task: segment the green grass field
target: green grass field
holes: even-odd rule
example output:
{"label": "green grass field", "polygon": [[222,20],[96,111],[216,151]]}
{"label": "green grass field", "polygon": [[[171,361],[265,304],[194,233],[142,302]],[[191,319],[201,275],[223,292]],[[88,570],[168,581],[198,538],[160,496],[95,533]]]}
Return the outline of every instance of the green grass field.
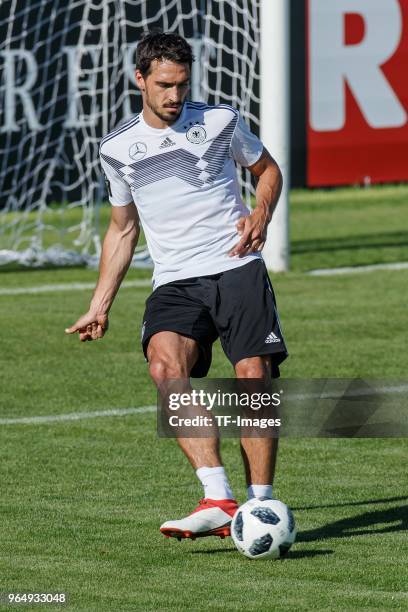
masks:
{"label": "green grass field", "polygon": [[[192,509],[202,493],[196,476],[172,440],[158,439],[154,413],[36,424],[0,425],[0,591],[68,592],[69,605],[63,608],[81,611],[170,610],[373,610],[404,610],[408,609],[407,476],[407,442],[403,439],[282,439],[274,494],[292,507],[299,528],[297,541],[284,561],[250,561],[236,553],[231,538],[179,542],[165,539],[157,529],[164,520],[184,515]],[[408,260],[406,229],[408,187],[389,187],[381,189],[294,193],[292,212],[293,269],[289,274],[272,276],[290,356],[282,369],[283,377],[364,377],[402,380],[408,372],[406,341],[406,297],[408,290],[408,270],[325,277],[308,276],[305,269]],[[80,344],[76,338],[64,336],[64,329],[87,308],[91,291],[78,290],[16,295],[0,295],[1,386],[0,419],[147,406],[155,404],[155,394],[139,345],[140,326],[148,287],[121,289],[112,310],[110,331],[101,342]],[[46,284],[95,281],[95,270],[67,269],[61,270],[11,271],[0,273],[0,288],[27,288]],[[238,500],[245,501],[245,487],[237,439],[224,439],[223,456]],[[210,377],[230,377],[233,372],[217,343]],[[149,278],[149,272],[130,270],[127,280]]]}

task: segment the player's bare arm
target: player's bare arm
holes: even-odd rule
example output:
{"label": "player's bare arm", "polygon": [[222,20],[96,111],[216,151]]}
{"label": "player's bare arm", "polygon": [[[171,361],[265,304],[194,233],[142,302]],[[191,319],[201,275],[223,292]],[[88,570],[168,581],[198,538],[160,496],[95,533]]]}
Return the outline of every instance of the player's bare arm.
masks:
{"label": "player's bare arm", "polygon": [[236,226],[241,238],[237,244],[230,252],[230,256],[237,256],[241,257],[253,252],[262,250],[266,241],[268,224],[270,223],[275,208],[279,199],[282,187],[282,175],[278,165],[266,149],[264,147],[261,157],[256,163],[249,167],[250,172],[258,179],[256,194],[256,206],[251,215],[245,217],[241,217]]}
{"label": "player's bare arm", "polygon": [[130,264],[139,236],[139,220],[136,207],[133,202],[125,206],[116,206],[112,207],[110,224],[104,239],[99,269],[99,277],[88,312],[79,318],[74,325],[64,331],[68,334],[79,332],[80,341],[89,341],[102,338],[108,328],[108,314],[117,292]]}

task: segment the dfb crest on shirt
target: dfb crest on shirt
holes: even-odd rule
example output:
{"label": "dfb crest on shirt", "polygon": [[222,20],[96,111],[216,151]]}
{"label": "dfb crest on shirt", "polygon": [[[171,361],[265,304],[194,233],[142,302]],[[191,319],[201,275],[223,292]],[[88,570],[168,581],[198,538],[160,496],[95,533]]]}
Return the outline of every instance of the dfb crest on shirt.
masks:
{"label": "dfb crest on shirt", "polygon": [[207,135],[205,130],[202,126],[198,125],[195,125],[189,129],[186,134],[186,138],[192,143],[195,144],[199,144],[203,143],[206,139]]}

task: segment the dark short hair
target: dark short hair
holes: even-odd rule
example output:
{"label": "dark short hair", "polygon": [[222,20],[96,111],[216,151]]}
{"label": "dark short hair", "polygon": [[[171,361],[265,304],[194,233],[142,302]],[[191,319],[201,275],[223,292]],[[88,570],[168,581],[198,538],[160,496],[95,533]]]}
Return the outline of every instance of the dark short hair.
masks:
{"label": "dark short hair", "polygon": [[141,72],[144,77],[148,75],[153,60],[169,60],[181,64],[188,64],[190,68],[194,59],[191,46],[182,36],[173,33],[158,31],[152,31],[144,34],[137,46],[136,63],[136,68]]}

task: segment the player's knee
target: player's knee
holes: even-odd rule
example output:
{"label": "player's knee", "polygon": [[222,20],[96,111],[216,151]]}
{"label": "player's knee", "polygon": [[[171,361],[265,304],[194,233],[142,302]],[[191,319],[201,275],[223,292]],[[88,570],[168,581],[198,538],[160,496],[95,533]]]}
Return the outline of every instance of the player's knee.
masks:
{"label": "player's knee", "polygon": [[149,374],[157,386],[165,380],[185,378],[188,376],[186,369],[183,365],[166,358],[156,357],[149,362]]}
{"label": "player's knee", "polygon": [[245,378],[264,379],[268,376],[268,372],[267,365],[262,358],[252,358],[244,359],[237,363],[235,367],[237,378]]}
{"label": "player's knee", "polygon": [[258,367],[254,366],[250,366],[248,367],[244,367],[238,370],[237,371],[237,376],[240,378],[258,379],[262,379],[265,377],[265,373],[263,369],[263,368]]}

